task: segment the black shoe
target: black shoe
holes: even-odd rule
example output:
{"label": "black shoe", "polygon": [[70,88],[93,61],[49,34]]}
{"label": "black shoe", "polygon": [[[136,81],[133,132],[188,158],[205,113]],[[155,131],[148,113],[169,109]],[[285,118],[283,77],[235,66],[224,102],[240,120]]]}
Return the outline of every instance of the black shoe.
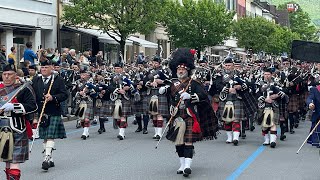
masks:
{"label": "black shoe", "polygon": [[161,139],[160,138],[160,136],[158,135],[154,138],[157,140]]}
{"label": "black shoe", "polygon": [[246,134],[244,133],[241,135],[242,139],[245,139],[246,138]]}
{"label": "black shoe", "polygon": [[271,142],[270,146],[271,148],[275,148],[276,146],[276,142]]}
{"label": "black shoe", "polygon": [[284,134],[280,136],[280,140],[283,141],[286,139],[286,134],[285,136]]}
{"label": "black shoe", "polygon": [[79,119],[76,124],[76,127],[77,129],[81,127],[81,124]]}
{"label": "black shoe", "polygon": [[141,132],[142,130],[143,129],[139,128],[134,132]]}
{"label": "black shoe", "polygon": [[183,174],[183,171],[179,170],[177,170],[177,174]]}
{"label": "black shoe", "polygon": [[84,140],[86,140],[87,137],[84,135],[83,135],[80,137]]}
{"label": "black shoe", "polygon": [[55,165],[53,161],[49,161],[49,164],[50,168],[53,167],[55,167]]}
{"label": "black shoe", "polygon": [[250,129],[250,131],[253,131],[255,128],[255,126],[251,126]]}
{"label": "black shoe", "polygon": [[98,133],[101,134],[104,132],[106,132],[106,130],[104,129],[100,129],[99,128]]}
{"label": "black shoe", "polygon": [[50,167],[50,165],[48,161],[44,161],[42,164],[42,169],[47,171]]}
{"label": "black shoe", "polygon": [[119,135],[116,137],[120,140],[123,140],[125,138],[123,136]]}
{"label": "black shoe", "polygon": [[298,122],[297,125],[296,123],[294,127],[296,128],[300,127],[299,126]]}
{"label": "black shoe", "polygon": [[135,125],[137,125],[137,120],[134,120],[133,123]]}
{"label": "black shoe", "polygon": [[185,168],[183,172],[183,176],[186,177],[188,177],[191,173],[191,171],[192,173],[191,168]]}
{"label": "black shoe", "polygon": [[148,133],[147,129],[143,129],[143,134],[148,134]]}
{"label": "black shoe", "polygon": [[91,123],[91,125],[97,125],[97,120],[93,120]]}
{"label": "black shoe", "polygon": [[292,128],[290,131],[290,134],[294,134],[295,132]]}
{"label": "black shoe", "polygon": [[233,143],[236,147],[238,144],[238,140],[233,140]]}

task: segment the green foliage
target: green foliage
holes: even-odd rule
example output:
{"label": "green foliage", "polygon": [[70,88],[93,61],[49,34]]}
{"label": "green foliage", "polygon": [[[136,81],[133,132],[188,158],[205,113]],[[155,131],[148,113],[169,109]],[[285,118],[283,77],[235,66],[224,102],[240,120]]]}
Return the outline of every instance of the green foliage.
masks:
{"label": "green foliage", "polygon": [[268,53],[277,54],[284,52],[290,52],[292,40],[296,39],[300,39],[299,35],[293,32],[289,29],[275,24],[265,19],[260,17],[254,18],[250,17],[246,17],[241,19],[234,24],[233,29],[234,36],[238,39],[238,47],[252,48],[256,52],[263,51]]}
{"label": "green foliage", "polygon": [[267,45],[269,45],[265,42],[268,42],[269,38],[276,30],[275,25],[271,22],[270,22],[263,18],[259,17],[254,18],[252,17],[248,17],[238,20],[235,24],[234,22],[233,31],[234,35],[238,40],[238,45],[239,47],[252,48],[257,52],[258,51],[264,51],[267,49]]}
{"label": "green foliage", "polygon": [[316,28],[312,23],[309,14],[302,9],[299,4],[293,1],[290,1],[290,2],[282,4],[277,7],[280,9],[287,9],[287,4],[290,3],[294,4],[298,4],[299,7],[297,11],[289,13],[290,25],[290,27],[291,31],[296,33],[300,35],[301,39],[311,41],[316,40]]}
{"label": "green foliage", "polygon": [[[156,23],[161,16],[158,14],[161,14],[163,0],[72,0],[73,5],[66,5],[64,8],[64,14],[62,20],[68,25],[80,26],[88,28],[97,28],[108,34],[111,37],[120,44],[120,48],[123,54],[124,52],[125,41],[129,35],[139,32],[145,34],[149,33],[156,28]],[[111,34],[113,33],[117,34],[120,38],[119,40]]]}
{"label": "green foliage", "polygon": [[[304,11],[308,13],[311,19],[316,26],[320,27],[320,12],[319,14],[320,5],[319,0],[295,0],[296,3],[299,4],[299,8],[304,10]],[[285,7],[283,7],[283,9],[286,8],[286,4],[289,2],[291,2],[291,0],[272,0],[272,3],[278,6],[278,5],[282,5],[282,7],[285,3]]]}
{"label": "green foliage", "polygon": [[226,12],[224,5],[215,3],[211,0],[200,0],[196,1],[192,0],[183,0],[183,6],[176,0],[168,0],[166,6],[166,10],[163,17],[162,22],[166,28],[172,42],[174,43],[175,47],[185,47],[198,48],[201,50],[206,47],[216,45],[222,43],[231,34],[231,30],[232,20],[234,13],[232,12]]}
{"label": "green foliage", "polygon": [[275,30],[275,32],[271,34],[270,38],[269,36],[268,45],[266,51],[266,52],[277,55],[283,52],[287,52],[290,53],[291,51],[291,44],[293,40],[300,39],[299,34],[293,32],[289,29],[285,27],[282,27],[278,25],[276,25]]}

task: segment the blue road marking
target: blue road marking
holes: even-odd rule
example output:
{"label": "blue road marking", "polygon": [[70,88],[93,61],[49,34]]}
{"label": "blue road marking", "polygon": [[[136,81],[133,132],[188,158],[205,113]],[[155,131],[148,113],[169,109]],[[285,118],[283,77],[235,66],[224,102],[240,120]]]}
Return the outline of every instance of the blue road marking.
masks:
{"label": "blue road marking", "polygon": [[252,154],[247,159],[247,160],[242,163],[230,176],[225,179],[228,180],[234,180],[238,178],[256,158],[264,151],[266,147],[262,145],[263,146],[261,146]]}

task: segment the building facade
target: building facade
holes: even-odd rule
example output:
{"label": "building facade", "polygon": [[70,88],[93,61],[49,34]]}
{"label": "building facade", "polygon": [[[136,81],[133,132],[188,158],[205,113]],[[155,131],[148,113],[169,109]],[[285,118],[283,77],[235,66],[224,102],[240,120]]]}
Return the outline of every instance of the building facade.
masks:
{"label": "building facade", "polygon": [[11,47],[15,46],[17,50],[17,60],[20,60],[23,56],[24,51],[26,42],[30,41],[33,42],[33,50],[36,51],[40,48],[57,48],[57,0],[14,0],[16,1],[8,0],[0,0],[0,10],[1,14],[0,19],[0,44],[6,46],[7,50],[7,55],[11,53],[10,50]]}

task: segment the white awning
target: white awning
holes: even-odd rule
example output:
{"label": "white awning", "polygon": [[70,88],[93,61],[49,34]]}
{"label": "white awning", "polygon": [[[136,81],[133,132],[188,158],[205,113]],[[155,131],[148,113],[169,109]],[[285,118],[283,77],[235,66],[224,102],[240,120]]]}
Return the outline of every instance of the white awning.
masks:
{"label": "white awning", "polygon": [[139,45],[140,45],[147,48],[151,48],[158,49],[158,44],[142,39],[132,36],[131,36],[127,39],[134,42],[139,43]]}
{"label": "white awning", "polygon": [[[67,28],[69,28],[76,31],[87,34],[94,36],[96,36],[99,40],[101,42],[111,44],[119,44],[119,43],[107,34],[100,30],[93,29],[79,28],[67,26]],[[117,35],[113,33],[109,33],[111,34],[118,40],[120,40],[120,37]],[[126,40],[126,45],[132,45],[133,43],[132,41],[128,40]]]}

